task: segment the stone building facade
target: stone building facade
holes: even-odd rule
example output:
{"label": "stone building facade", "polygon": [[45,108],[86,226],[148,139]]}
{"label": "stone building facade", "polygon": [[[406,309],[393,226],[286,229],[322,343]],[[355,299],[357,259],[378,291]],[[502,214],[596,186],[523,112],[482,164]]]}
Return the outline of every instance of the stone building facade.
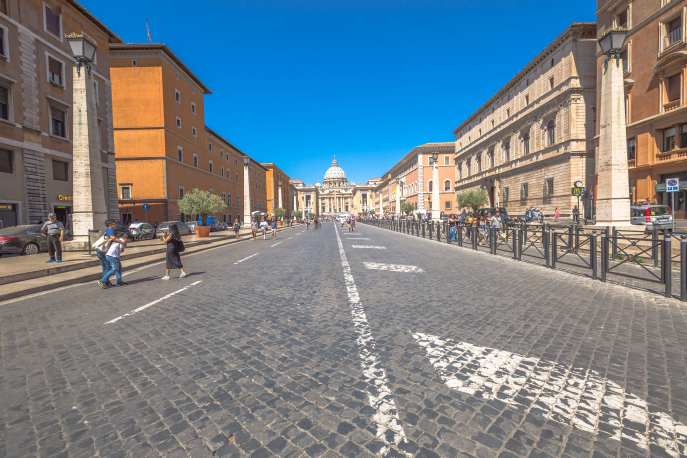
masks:
{"label": "stone building facade", "polygon": [[290,183],[290,178],[286,173],[273,163],[261,163],[266,170],[265,176],[266,188],[266,195],[267,213],[273,216],[275,208],[281,208],[285,210],[285,218],[291,217],[294,207],[294,203]]}
{"label": "stone building facade", "polygon": [[[630,195],[633,202],[646,202],[671,204],[670,195],[665,192],[665,179],[673,177],[681,178],[681,191],[676,194],[675,211],[678,218],[687,218],[687,92],[684,87],[687,76],[687,42],[684,37],[687,24],[687,2],[674,0],[597,0],[597,17],[600,35],[614,27],[629,29],[623,54],[627,132]],[[597,56],[597,71],[600,79],[606,57],[602,55]]]}
{"label": "stone building facade", "polygon": [[0,2],[0,120],[0,226],[43,222],[49,212],[55,212],[60,220],[70,226],[72,201],[72,71],[74,59],[64,35],[71,32],[82,32],[97,45],[96,60],[92,68],[99,130],[97,139],[109,217],[118,218],[115,188],[115,168],[112,131],[109,45],[122,41],[77,2],[68,0],[6,0]]}
{"label": "stone building facade", "polygon": [[[114,44],[111,48],[112,68],[114,133],[118,179],[119,203],[125,222],[136,220],[156,223],[168,220],[184,219],[192,215],[181,215],[177,202],[187,192],[195,188],[211,191],[222,196],[227,203],[226,211],[217,217],[226,221],[243,216],[243,159],[246,155],[216,132],[206,127],[204,115],[204,96],[211,91],[165,46],[157,44]],[[252,210],[266,211],[265,169],[251,158],[250,171]]]}
{"label": "stone building facade", "polygon": [[[591,23],[576,23],[567,29],[479,109],[456,129],[455,158],[456,176],[456,191],[480,188],[486,189],[489,196],[489,205],[493,207],[506,207],[511,214],[523,214],[527,208],[536,207],[551,215],[557,206],[563,214],[569,214],[578,201],[571,194],[572,185],[578,180],[588,184],[594,182],[594,133],[596,92],[596,25]],[[584,207],[588,213],[592,205],[589,199]]]}
{"label": "stone building facade", "polygon": [[376,188],[375,199],[375,214],[395,215],[401,212],[396,203],[406,202],[415,206],[417,212],[423,214],[431,212],[432,207],[433,175],[433,165],[429,162],[433,155],[437,155],[437,165],[439,176],[439,183],[440,211],[446,215],[456,213],[456,202],[454,184],[456,178],[453,158],[455,147],[454,142],[432,142],[415,147],[385,173]]}

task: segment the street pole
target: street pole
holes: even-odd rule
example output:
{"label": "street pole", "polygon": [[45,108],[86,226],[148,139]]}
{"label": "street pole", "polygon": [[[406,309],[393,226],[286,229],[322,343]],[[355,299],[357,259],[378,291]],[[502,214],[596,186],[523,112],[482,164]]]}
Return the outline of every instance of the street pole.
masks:
{"label": "street pole", "polygon": [[250,183],[249,166],[250,160],[247,156],[243,158],[244,168],[243,199],[244,197],[244,228],[251,228],[251,216]]}

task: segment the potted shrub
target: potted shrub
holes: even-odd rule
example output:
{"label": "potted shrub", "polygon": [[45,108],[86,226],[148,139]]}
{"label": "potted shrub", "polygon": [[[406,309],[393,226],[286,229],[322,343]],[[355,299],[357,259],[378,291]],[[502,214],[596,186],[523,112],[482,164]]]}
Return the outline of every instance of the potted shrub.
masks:
{"label": "potted shrub", "polygon": [[283,216],[284,218],[286,211],[282,208],[275,208],[274,211],[274,216],[277,220],[280,227],[283,226]]}
{"label": "potted shrub", "polygon": [[473,212],[475,212],[481,207],[485,205],[489,202],[489,198],[486,190],[481,188],[477,189],[474,189],[462,192],[457,194],[457,201],[459,208],[463,208],[467,207],[472,209]]}
{"label": "potted shrub", "polygon": [[200,216],[201,220],[201,224],[196,226],[196,235],[199,237],[209,237],[210,231],[210,227],[207,223],[207,219],[208,215],[218,213],[222,211],[226,208],[226,204],[220,196],[211,192],[195,188],[187,193],[177,202],[182,213],[187,214]]}

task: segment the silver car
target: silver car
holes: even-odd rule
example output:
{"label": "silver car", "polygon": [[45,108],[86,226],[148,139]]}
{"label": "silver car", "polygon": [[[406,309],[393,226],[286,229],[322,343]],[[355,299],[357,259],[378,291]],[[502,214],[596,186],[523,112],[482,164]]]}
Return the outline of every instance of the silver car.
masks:
{"label": "silver car", "polygon": [[631,206],[631,224],[636,225],[643,225],[648,232],[655,228],[660,229],[672,228],[673,218],[669,211],[668,207],[664,205],[644,204],[640,205],[635,205]]}

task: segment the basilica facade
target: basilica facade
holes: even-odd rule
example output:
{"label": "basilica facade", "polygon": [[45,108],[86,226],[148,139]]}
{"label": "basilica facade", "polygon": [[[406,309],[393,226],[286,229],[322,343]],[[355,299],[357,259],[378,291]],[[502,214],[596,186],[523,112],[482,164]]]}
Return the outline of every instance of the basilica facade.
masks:
{"label": "basilica facade", "polygon": [[341,214],[350,214],[361,216],[373,210],[373,201],[372,196],[375,186],[370,182],[361,186],[348,181],[344,171],[334,157],[331,164],[325,172],[322,183],[317,183],[313,185],[305,185],[301,180],[294,180],[290,183],[295,187],[298,197],[299,208],[303,210],[305,216],[323,216],[332,217]]}

